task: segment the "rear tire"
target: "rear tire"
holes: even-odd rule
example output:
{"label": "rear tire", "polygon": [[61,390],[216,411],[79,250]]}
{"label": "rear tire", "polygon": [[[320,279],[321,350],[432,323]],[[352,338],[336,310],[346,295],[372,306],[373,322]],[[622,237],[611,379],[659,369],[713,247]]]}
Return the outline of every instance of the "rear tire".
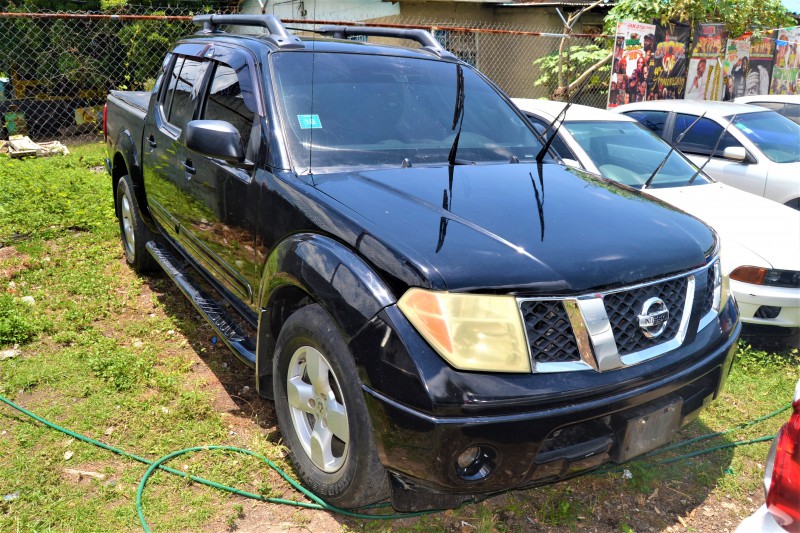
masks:
{"label": "rear tire", "polygon": [[120,178],[117,187],[117,212],[120,228],[122,244],[127,263],[138,273],[150,272],[157,268],[157,264],[146,248],[146,243],[155,239],[154,233],[147,227],[142,219],[140,210],[134,192],[133,182],[127,174]]}
{"label": "rear tire", "polygon": [[305,307],[292,314],[281,329],[276,346],[273,377],[276,410],[284,441],[289,449],[289,457],[304,485],[332,505],[344,508],[357,508],[385,499],[389,493],[388,475],[377,456],[372,429],[354,360],[331,318],[318,304]]}

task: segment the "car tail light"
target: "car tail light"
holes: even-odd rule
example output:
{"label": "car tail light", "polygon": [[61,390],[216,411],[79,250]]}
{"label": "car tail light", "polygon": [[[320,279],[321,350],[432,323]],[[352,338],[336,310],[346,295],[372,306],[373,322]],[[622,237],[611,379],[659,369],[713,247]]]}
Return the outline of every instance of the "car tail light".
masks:
{"label": "car tail light", "polygon": [[103,116],[102,114],[103,122],[103,131],[104,141],[106,141],[106,143],[108,139],[107,126],[107,114],[108,110],[107,105],[106,103],[103,108]]}
{"label": "car tail light", "polygon": [[792,533],[800,533],[800,382],[798,382],[793,403],[793,412],[788,423],[784,425],[775,440],[768,456],[765,477],[766,503],[768,511],[783,528]]}

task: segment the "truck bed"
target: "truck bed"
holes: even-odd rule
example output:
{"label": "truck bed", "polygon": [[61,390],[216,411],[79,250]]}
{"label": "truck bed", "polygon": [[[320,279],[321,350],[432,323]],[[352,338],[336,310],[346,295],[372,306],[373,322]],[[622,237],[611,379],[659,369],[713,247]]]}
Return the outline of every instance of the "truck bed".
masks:
{"label": "truck bed", "polygon": [[[123,137],[129,137],[133,144],[129,149],[132,161],[138,161],[141,154],[145,121],[151,96],[151,92],[139,91],[112,91],[107,98],[106,130],[109,138],[108,142],[114,145],[122,141]],[[140,169],[134,168],[129,168],[130,173],[137,173]]]}
{"label": "truck bed", "polygon": [[147,91],[111,91],[111,96],[141,112],[144,116],[148,108],[151,93]]}

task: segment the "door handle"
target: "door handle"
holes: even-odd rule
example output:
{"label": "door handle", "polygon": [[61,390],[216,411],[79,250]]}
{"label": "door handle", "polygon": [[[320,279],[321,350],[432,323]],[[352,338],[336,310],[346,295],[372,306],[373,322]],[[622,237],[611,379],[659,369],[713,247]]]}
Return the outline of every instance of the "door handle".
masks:
{"label": "door handle", "polygon": [[151,135],[147,140],[148,143],[151,148],[156,148],[157,146],[157,144],[153,135]]}
{"label": "door handle", "polygon": [[196,171],[196,170],[191,159],[187,159],[182,162],[182,164],[185,170],[188,174],[194,175]]}

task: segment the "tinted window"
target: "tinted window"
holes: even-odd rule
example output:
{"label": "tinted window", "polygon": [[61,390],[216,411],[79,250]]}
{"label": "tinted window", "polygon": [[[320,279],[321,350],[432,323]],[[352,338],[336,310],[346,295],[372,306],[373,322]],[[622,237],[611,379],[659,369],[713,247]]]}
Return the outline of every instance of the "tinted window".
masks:
{"label": "tinted window", "polygon": [[734,126],[761,150],[767,158],[778,163],[784,163],[800,161],[800,125],[772,111],[743,114],[737,116],[734,121]]}
{"label": "tinted window", "polygon": [[[551,142],[551,148],[556,152],[559,157],[564,158],[576,159],[575,157],[564,142],[559,135]],[[526,115],[533,124],[536,131],[541,135],[547,130],[549,123],[535,116],[526,113]],[[550,138],[555,128],[554,125],[548,132],[545,138],[546,140]]]}
{"label": "tinted window", "polygon": [[762,102],[752,101],[747,103],[749,104],[767,108],[778,112],[782,111],[784,107],[784,103],[774,102]]}
{"label": "tinted window", "polygon": [[177,57],[169,76],[167,84],[161,99],[162,107],[162,112],[165,119],[169,116],[170,106],[171,106],[175,89],[178,82],[180,71],[183,65],[184,57]]}
{"label": "tinted window", "polygon": [[787,103],[782,113],[785,116],[796,123],[800,124],[800,104]]}
{"label": "tinted window", "polygon": [[[298,172],[333,172],[342,167],[400,167],[406,159],[413,165],[446,163],[458,128],[453,126],[457,100],[457,64],[416,58],[309,52],[279,52],[271,56],[292,162]],[[497,91],[469,67],[460,66],[463,76],[463,123],[457,151],[458,160],[474,162],[508,162],[515,156],[521,162],[534,160],[540,146],[528,123],[503,99]]]}
{"label": "tinted window", "polygon": [[664,131],[668,115],[668,112],[662,111],[633,111],[625,113],[625,114],[636,120],[653,132],[663,138],[664,136]]}
{"label": "tinted window", "polygon": [[[182,129],[188,121],[192,119],[202,86],[203,77],[208,65],[206,61],[201,62],[186,58],[183,62],[179,75],[174,81],[174,93],[168,115],[168,122]],[[174,68],[173,75],[178,70]]]}
{"label": "tinted window", "polygon": [[[248,146],[254,119],[256,114],[255,101],[251,91],[246,88],[248,84],[243,82],[235,70],[226,64],[217,64],[211,83],[204,113],[203,118],[211,120],[222,120],[230,123],[239,130],[243,145]],[[243,91],[243,83],[246,89]],[[243,68],[247,68],[246,63]]]}
{"label": "tinted window", "polygon": [[[709,155],[723,132],[723,127],[712,120],[707,118],[702,118],[692,126],[698,116],[683,114],[677,114],[673,131],[673,143],[677,140],[683,132],[686,132],[681,141],[676,145],[678,149],[688,153]],[[729,132],[725,131],[714,153],[720,156],[725,148],[742,146]]]}

